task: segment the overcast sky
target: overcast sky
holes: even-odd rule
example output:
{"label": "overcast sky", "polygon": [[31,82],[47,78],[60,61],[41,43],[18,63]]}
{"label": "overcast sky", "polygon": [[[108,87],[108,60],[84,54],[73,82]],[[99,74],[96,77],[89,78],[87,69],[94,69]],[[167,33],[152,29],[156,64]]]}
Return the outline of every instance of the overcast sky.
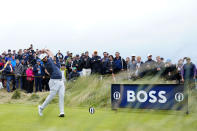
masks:
{"label": "overcast sky", "polygon": [[197,35],[197,0],[127,0],[96,0],[44,0],[1,0],[0,5],[0,43],[1,45],[0,52],[9,49],[27,48],[31,42],[34,44],[34,48],[48,48],[55,52],[60,49],[65,54],[67,50],[69,50],[74,53],[81,53],[87,50],[92,53],[96,49],[101,56],[103,50],[113,54],[118,51],[125,57],[134,54],[139,55],[145,58],[148,53],[152,53],[155,58],[158,55],[163,56],[165,59],[170,58],[174,61],[181,57],[190,56],[195,63],[197,63],[197,47],[196,43]]}

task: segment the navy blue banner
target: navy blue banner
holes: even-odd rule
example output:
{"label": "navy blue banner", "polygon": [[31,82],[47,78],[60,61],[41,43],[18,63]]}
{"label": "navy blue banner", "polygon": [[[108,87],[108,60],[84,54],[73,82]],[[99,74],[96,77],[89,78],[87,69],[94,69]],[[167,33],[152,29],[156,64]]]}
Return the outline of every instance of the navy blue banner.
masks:
{"label": "navy blue banner", "polygon": [[129,108],[146,109],[150,109],[169,110],[180,110],[187,109],[188,103],[188,97],[187,92],[188,91],[184,90],[184,85],[171,84],[149,85],[142,85],[122,84],[123,85],[117,84],[113,84],[111,88],[111,99],[112,107],[113,109],[120,108]]}

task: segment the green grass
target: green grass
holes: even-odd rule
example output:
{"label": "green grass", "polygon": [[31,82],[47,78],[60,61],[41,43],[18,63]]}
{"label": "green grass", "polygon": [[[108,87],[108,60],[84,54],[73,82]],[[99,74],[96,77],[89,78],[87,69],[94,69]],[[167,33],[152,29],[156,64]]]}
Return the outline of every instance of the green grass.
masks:
{"label": "green grass", "polygon": [[165,131],[168,130],[186,131],[184,130],[191,131],[197,131],[197,115],[191,114],[188,116],[182,112],[168,111],[163,111],[141,110],[134,110],[122,109],[117,111],[113,111],[108,108],[95,108],[96,112],[92,115],[88,113],[88,108],[82,107],[75,108],[73,107],[65,107],[66,117],[62,118],[57,117],[58,115],[58,110],[57,105],[53,104],[49,105],[47,109],[44,112],[44,117],[39,117],[37,113],[37,106],[33,105],[15,104],[1,104],[0,107],[1,112],[0,113],[1,120],[0,125],[0,131],[134,131],[132,130],[141,131],[145,130],[148,131],[156,131],[161,130]]}
{"label": "green grass", "polygon": [[[197,91],[192,92],[189,96],[189,108],[191,113],[187,116],[184,112],[176,111],[163,111],[147,110],[125,109],[119,109],[116,111],[111,111],[111,99],[110,94],[111,88],[111,84],[171,84],[175,83],[171,81],[167,81],[160,79],[156,78],[151,78],[142,79],[135,81],[129,81],[124,78],[125,76],[120,75],[116,76],[116,81],[113,80],[112,77],[106,77],[101,80],[99,76],[83,77],[74,82],[66,82],[65,109],[66,117],[62,119],[58,118],[58,97],[56,97],[46,109],[43,117],[39,117],[37,111],[37,106],[44,101],[47,96],[50,92],[45,92],[33,94],[27,94],[21,91],[20,98],[16,99],[12,99],[12,97],[16,92],[11,93],[7,93],[5,89],[0,91],[0,131],[82,131],[134,131],[132,130],[141,131],[161,131],[159,130],[168,131],[186,131],[197,131]],[[96,113],[92,115],[88,112],[88,108],[92,106],[96,108]]]}

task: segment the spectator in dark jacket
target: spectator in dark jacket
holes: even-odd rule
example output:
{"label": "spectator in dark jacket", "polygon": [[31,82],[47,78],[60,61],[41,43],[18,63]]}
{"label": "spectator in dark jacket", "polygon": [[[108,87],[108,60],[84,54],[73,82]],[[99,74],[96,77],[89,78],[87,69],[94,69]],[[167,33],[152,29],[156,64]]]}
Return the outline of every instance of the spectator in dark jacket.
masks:
{"label": "spectator in dark jacket", "polygon": [[[9,60],[7,65],[6,66],[5,70],[4,70],[6,73],[6,78],[7,82],[6,87],[7,87],[7,91],[10,92],[10,82],[13,81],[14,81],[14,76],[13,78],[14,74],[14,71],[10,60]],[[15,88],[15,82],[13,82],[13,91]]]}
{"label": "spectator in dark jacket", "polygon": [[82,57],[82,65],[83,69],[82,72],[83,76],[89,76],[91,73],[91,58],[89,56],[89,52],[85,52],[85,56]]}
{"label": "spectator in dark jacket", "polygon": [[108,54],[107,52],[104,52],[103,55],[104,56],[101,61],[102,68],[101,72],[103,76],[104,75],[110,73],[110,63],[109,59]]}
{"label": "spectator in dark jacket", "polygon": [[188,87],[192,88],[194,87],[194,83],[196,78],[196,68],[195,64],[192,63],[190,58],[188,56],[187,58],[187,63],[185,64],[184,65],[181,72],[182,77],[182,81],[187,85],[185,86],[190,86]]}
{"label": "spectator in dark jacket", "polygon": [[56,55],[56,59],[57,57],[60,61],[60,63],[62,63],[64,58],[64,57],[60,50],[59,50],[57,54]]}
{"label": "spectator in dark jacket", "polygon": [[94,51],[94,54],[92,55],[94,55],[91,60],[92,73],[95,74],[96,73],[100,74],[101,72],[101,57],[99,56],[98,55],[97,51]]}
{"label": "spectator in dark jacket", "polygon": [[19,84],[20,82],[20,87],[22,90],[22,83],[23,85],[22,81],[23,67],[23,66],[19,61],[19,59],[16,59],[16,64],[14,72],[15,75],[16,87],[18,90]]}
{"label": "spectator in dark jacket", "polygon": [[74,67],[73,66],[72,71],[69,75],[69,80],[75,80],[81,75],[77,72],[77,68],[75,67]]}
{"label": "spectator in dark jacket", "polygon": [[37,59],[37,63],[34,67],[33,70],[35,78],[35,83],[36,93],[38,91],[42,92],[42,83],[43,71],[43,67],[42,67],[40,62],[42,61],[38,60]]}
{"label": "spectator in dark jacket", "polygon": [[123,71],[127,69],[127,66],[125,60],[121,58],[120,54],[121,53],[117,52],[115,54],[116,57],[114,59],[115,68],[114,69],[114,73],[119,73],[117,72]]}
{"label": "spectator in dark jacket", "polygon": [[26,63],[25,64],[25,60],[21,60],[22,68],[23,66],[22,73],[22,89],[27,91],[27,84],[26,75],[26,71],[28,67]]}
{"label": "spectator in dark jacket", "polygon": [[76,67],[78,72],[81,72],[82,70],[81,60],[79,55],[75,55],[77,56],[73,59],[73,67]]}
{"label": "spectator in dark jacket", "polygon": [[145,75],[154,75],[154,73],[156,66],[156,62],[152,59],[152,55],[150,54],[149,53],[147,58],[149,59],[145,62],[144,68],[145,68],[144,76]]}

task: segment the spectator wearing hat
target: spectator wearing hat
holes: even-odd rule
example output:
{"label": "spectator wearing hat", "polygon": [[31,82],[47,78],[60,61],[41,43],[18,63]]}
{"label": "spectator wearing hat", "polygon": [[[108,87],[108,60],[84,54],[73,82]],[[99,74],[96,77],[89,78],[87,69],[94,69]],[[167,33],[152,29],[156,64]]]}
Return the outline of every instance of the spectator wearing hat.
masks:
{"label": "spectator wearing hat", "polygon": [[95,74],[100,74],[101,72],[101,58],[102,57],[98,56],[98,52],[96,51],[95,50],[92,58],[91,61],[92,73]]}
{"label": "spectator wearing hat", "polygon": [[183,67],[181,73],[182,78],[182,82],[184,82],[186,86],[190,88],[194,88],[194,85],[196,77],[196,68],[195,64],[194,64],[191,62],[191,58],[187,57],[186,59],[187,63],[183,65]]}
{"label": "spectator wearing hat", "polygon": [[42,82],[43,72],[43,68],[41,64],[41,60],[37,60],[37,64],[33,67],[33,71],[35,78],[35,85],[36,91],[35,89],[36,93],[38,91],[42,92]]}
{"label": "spectator wearing hat", "polygon": [[26,71],[27,78],[26,76],[27,82],[27,93],[32,93],[33,91],[34,79],[33,66],[30,64]]}
{"label": "spectator wearing hat", "polygon": [[114,73],[120,73],[118,72],[123,71],[127,69],[127,66],[125,60],[122,58],[121,57],[119,52],[116,52],[115,55],[114,62],[115,66],[114,69]]}
{"label": "spectator wearing hat", "polygon": [[82,58],[82,69],[83,67],[82,71],[82,75],[85,76],[89,76],[91,73],[91,58],[89,56],[89,52],[85,52],[85,54]]}
{"label": "spectator wearing hat", "polygon": [[77,68],[75,67],[74,67],[73,66],[72,71],[69,75],[69,80],[75,80],[81,75],[77,72]]}

